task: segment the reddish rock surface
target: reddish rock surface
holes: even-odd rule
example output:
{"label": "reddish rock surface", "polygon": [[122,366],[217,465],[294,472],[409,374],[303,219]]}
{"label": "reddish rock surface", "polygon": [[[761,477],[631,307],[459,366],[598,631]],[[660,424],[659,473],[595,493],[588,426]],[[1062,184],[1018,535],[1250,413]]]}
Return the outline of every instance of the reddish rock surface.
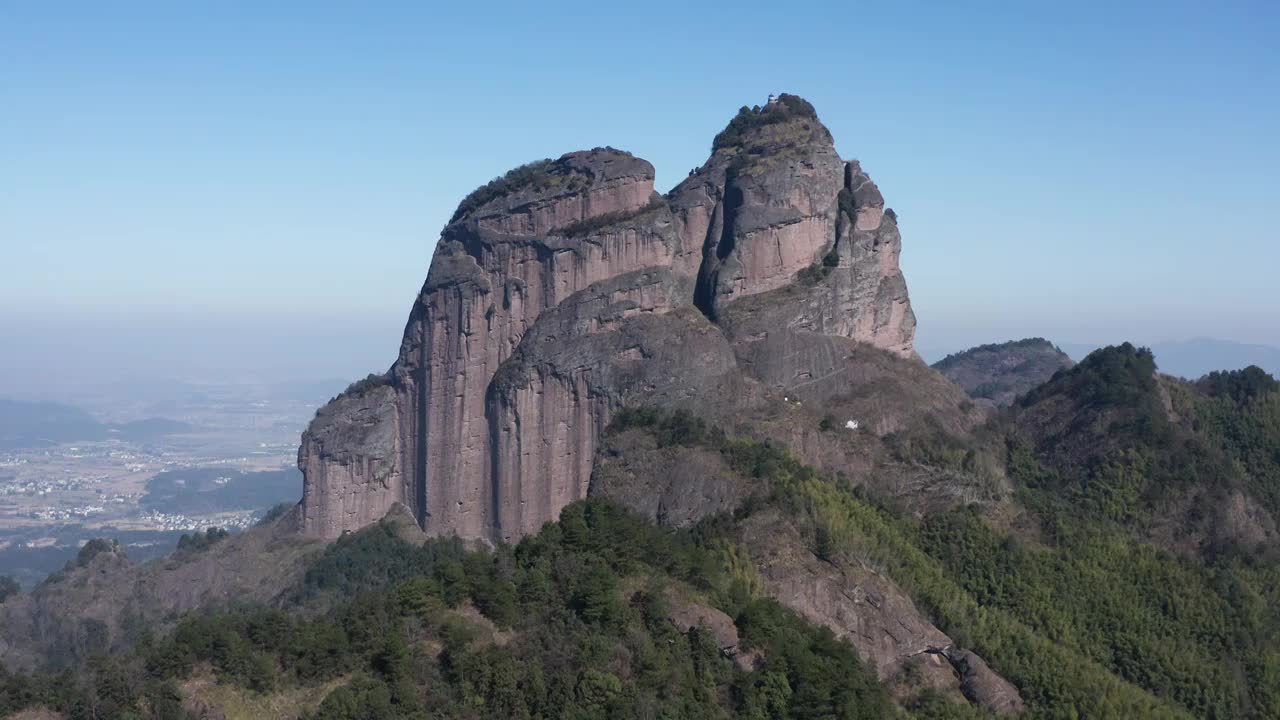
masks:
{"label": "reddish rock surface", "polygon": [[[603,147],[525,166],[467,198],[442,234],[423,290],[409,317],[398,358],[381,385],[346,393],[321,410],[304,436],[298,459],[305,476],[303,524],[306,534],[329,539],[379,520],[397,501],[410,508],[427,534],[513,541],[557,517],[563,506],[586,495],[600,436],[615,410],[636,401],[674,405],[712,404],[723,415],[810,378],[839,374],[851,347],[862,342],[910,358],[915,323],[898,263],[899,235],[879,191],[856,162],[841,161],[826,130],[807,103],[794,97],[735,118],[732,137],[721,134],[707,163],[665,197],[654,193],[652,165],[625,152]],[[802,361],[760,362],[760,356],[774,353],[779,343],[808,348],[835,341],[834,351],[796,354]]]}

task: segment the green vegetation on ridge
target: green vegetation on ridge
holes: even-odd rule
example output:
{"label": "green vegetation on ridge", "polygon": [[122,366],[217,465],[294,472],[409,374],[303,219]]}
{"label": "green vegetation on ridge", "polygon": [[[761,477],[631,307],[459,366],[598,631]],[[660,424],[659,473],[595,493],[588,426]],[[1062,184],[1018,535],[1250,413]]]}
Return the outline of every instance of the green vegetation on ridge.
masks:
{"label": "green vegetation on ridge", "polygon": [[[1010,446],[1010,471],[1043,522],[1055,529],[1048,544],[1025,541],[992,527],[977,513],[964,509],[933,516],[922,523],[903,517],[795,460],[780,448],[731,438],[682,412],[631,411],[621,417],[626,426],[648,426],[662,445],[698,444],[716,447],[737,470],[767,481],[767,495],[803,521],[818,557],[878,568],[901,585],[958,644],[975,650],[1021,691],[1032,715],[1054,717],[1274,717],[1280,714],[1280,567],[1237,555],[1209,567],[1141,542],[1105,512],[1080,512],[1079,503],[1058,501],[1043,479],[1048,470],[1015,441]],[[1144,383],[1141,363],[1103,357],[1076,382],[1093,384],[1095,370],[1122,382]],[[1084,395],[1088,398],[1130,397],[1126,388],[1096,387]]]}
{"label": "green vegetation on ridge", "polygon": [[781,123],[794,118],[803,118],[817,120],[816,110],[809,102],[798,96],[784,93],[777,97],[776,101],[761,107],[741,107],[737,114],[723,130],[714,137],[712,147],[713,151],[736,146],[741,143],[744,135],[757,128],[768,125]]}
{"label": "green vegetation on ridge", "polygon": [[454,223],[487,203],[517,191],[529,188],[544,190],[561,186],[568,192],[588,187],[592,179],[588,175],[560,170],[556,161],[546,158],[522,165],[510,170],[468,194],[459,204],[449,222]]}
{"label": "green vegetation on ridge", "polygon": [[[1030,717],[1280,718],[1280,568],[1273,542],[1157,543],[1157,530],[1182,538],[1214,525],[1192,499],[1239,493],[1274,513],[1280,465],[1280,386],[1253,370],[1216,374],[1194,385],[1158,378],[1150,353],[1127,345],[1098,352],[1046,384],[966,443],[937,429],[901,432],[887,441],[894,461],[958,472],[993,472],[992,461],[1009,477],[1024,515],[1015,523],[978,505],[918,517],[799,461],[780,447],[728,434],[688,412],[641,408],[619,411],[609,431],[638,430],[651,434],[659,448],[712,450],[755,490],[731,515],[710,516],[688,530],[666,530],[601,499],[575,503],[533,537],[487,551],[442,538],[411,545],[390,520],[340,539],[325,549],[278,607],[224,607],[188,614],[169,637],[142,636],[131,654],[92,658],[77,675],[0,675],[0,714],[43,704],[74,718],[183,718],[183,683],[210,674],[224,687],[254,699],[289,693],[316,698],[303,712],[309,718],[866,718],[902,715],[850,645],[763,596],[764,584],[744,546],[741,522],[766,512],[795,526],[815,556],[838,567],[870,568],[893,580],[958,647],[972,650],[1019,689]],[[674,607],[690,604],[720,610],[753,663],[740,666],[720,648],[715,627],[683,631],[671,621]],[[901,701],[917,717],[973,717],[979,711],[925,690]],[[114,546],[101,540],[85,548],[75,573]],[[188,542],[192,549],[217,539],[206,534]]]}
{"label": "green vegetation on ridge", "polygon": [[[90,662],[90,671],[77,682],[60,682],[50,677],[0,676],[0,713],[43,703],[75,719],[96,717],[185,718],[171,701],[180,682],[207,666],[220,681],[254,695],[351,678],[329,694],[308,717],[319,719],[463,717],[486,718],[883,718],[892,714],[886,693],[849,645],[769,600],[753,595],[751,573],[736,549],[725,543],[714,522],[686,533],[666,531],[614,505],[593,501],[571,505],[539,534],[493,552],[468,550],[457,540],[431,540],[416,548],[398,537],[390,524],[383,523],[335,542],[313,566],[291,597],[299,610],[244,608],[188,616],[170,638],[146,640],[128,657]],[[761,658],[753,669],[740,669],[722,652],[711,629],[680,630],[668,619],[672,603],[705,602],[721,607],[735,620],[743,651],[757,651]]]}

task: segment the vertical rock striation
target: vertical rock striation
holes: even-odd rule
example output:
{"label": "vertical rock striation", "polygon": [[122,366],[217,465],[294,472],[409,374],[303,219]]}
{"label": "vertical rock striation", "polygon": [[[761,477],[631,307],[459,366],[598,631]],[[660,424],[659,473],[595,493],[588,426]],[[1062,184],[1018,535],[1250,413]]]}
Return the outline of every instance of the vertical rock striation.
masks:
{"label": "vertical rock striation", "polygon": [[790,95],[759,112],[745,109],[715,141],[711,158],[672,192],[672,204],[688,244],[700,238],[703,247],[696,301],[708,316],[719,320],[734,301],[770,291],[807,289],[804,303],[790,302],[773,329],[796,328],[871,344],[904,356],[912,356],[915,324],[904,279],[898,267],[901,245],[894,213],[886,211],[882,194],[856,161],[842,162],[835,150],[830,135],[807,102]]}
{"label": "vertical rock striation", "polygon": [[321,409],[303,435],[299,453],[299,467],[304,469],[303,527],[307,533],[324,537],[336,537],[346,530],[358,528],[381,519],[396,502],[406,502],[410,495],[400,451],[400,443],[405,440],[397,396],[388,384],[361,391],[352,388]]}
{"label": "vertical rock striation", "polygon": [[[666,197],[655,194],[653,166],[625,152],[601,147],[523,166],[468,195],[442,233],[425,283],[409,317],[399,355],[381,384],[344,393],[320,411],[303,438],[298,460],[305,476],[303,527],[311,535],[331,538],[375,521],[398,502],[410,507],[427,533],[497,540],[514,539],[556,518],[566,504],[585,496],[599,436],[615,409],[636,401],[693,404],[713,394],[744,402],[752,386],[789,387],[794,368],[759,361],[760,353],[792,345],[868,343],[902,356],[913,356],[914,319],[898,264],[900,235],[879,191],[856,162],[843,162],[809,103],[786,95],[763,108],[744,109],[716,139],[710,159]],[[830,375],[845,356],[839,350],[806,354],[805,374]]]}

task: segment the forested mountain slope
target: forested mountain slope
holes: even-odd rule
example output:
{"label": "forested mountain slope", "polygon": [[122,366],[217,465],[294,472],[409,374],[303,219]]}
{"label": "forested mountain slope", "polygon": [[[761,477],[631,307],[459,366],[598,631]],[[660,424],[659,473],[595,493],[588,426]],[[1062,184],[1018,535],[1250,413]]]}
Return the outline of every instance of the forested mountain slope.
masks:
{"label": "forested mountain slope", "polygon": [[[1276,389],[1270,378],[1247,370],[1171,387],[1178,401],[1165,406],[1143,350],[1123,346],[1102,351],[991,423],[1004,440],[1019,515],[982,503],[921,516],[836,476],[805,465],[777,445],[732,435],[687,413],[637,409],[615,419],[598,460],[592,500],[569,506],[559,521],[514,546],[469,550],[457,540],[424,539],[406,514],[337,541],[267,606],[233,606],[189,616],[169,638],[147,638],[128,656],[90,658],[82,684],[8,676],[6,703],[52,705],[74,717],[88,705],[116,702],[157,714],[166,703],[187,713],[216,695],[201,678],[219,678],[238,698],[304,698],[296,710],[319,717],[429,717],[433,712],[478,717],[643,717],[652,712],[691,717],[890,717],[897,707],[922,717],[977,716],[987,712],[1104,717],[1274,717],[1280,708],[1279,568],[1272,538],[1244,544],[1237,536],[1170,545],[1157,530],[1186,519],[1185,495],[1238,494],[1254,504],[1252,488],[1273,487]],[[1170,434],[1207,458],[1233,457],[1234,476],[1205,461],[1175,478],[1161,463],[1141,459],[1169,449]],[[1111,444],[1083,451],[1060,431],[1074,422],[1077,432],[1103,427]],[[667,469],[688,462],[700,469],[673,485]],[[611,496],[660,521],[656,526],[616,505]],[[1152,417],[1176,406],[1182,413],[1167,427]],[[681,505],[681,496],[703,498],[709,490],[719,502]],[[1113,479],[1132,482],[1119,506]]]}
{"label": "forested mountain slope", "polygon": [[1043,338],[1029,338],[1005,343],[983,345],[950,355],[931,366],[961,387],[976,401],[996,407],[1008,406],[1033,388],[1049,380],[1057,371],[1070,368],[1074,363],[1066,354]]}

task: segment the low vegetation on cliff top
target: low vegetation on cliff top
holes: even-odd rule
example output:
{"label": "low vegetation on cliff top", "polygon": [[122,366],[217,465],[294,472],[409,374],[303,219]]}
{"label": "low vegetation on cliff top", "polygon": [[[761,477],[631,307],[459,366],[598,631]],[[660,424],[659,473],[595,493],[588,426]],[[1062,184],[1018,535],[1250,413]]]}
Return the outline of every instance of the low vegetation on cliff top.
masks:
{"label": "low vegetation on cliff top", "polygon": [[743,137],[753,130],[763,126],[780,123],[796,118],[805,118],[817,121],[817,112],[809,102],[798,96],[784,93],[778,96],[775,101],[764,106],[741,107],[737,114],[722,131],[715,136],[712,147],[713,151],[736,146],[743,142]]}
{"label": "low vegetation on cliff top", "polygon": [[483,205],[517,191],[526,189],[543,190],[554,188],[562,188],[568,192],[579,190],[590,185],[592,179],[584,174],[561,169],[554,160],[546,158],[522,165],[510,170],[468,194],[459,204],[449,222],[456,222]]}
{"label": "low vegetation on cliff top", "polygon": [[383,373],[371,373],[365,377],[352,383],[343,391],[342,395],[355,396],[363,395],[371,390],[391,384],[391,376],[389,372]]}

